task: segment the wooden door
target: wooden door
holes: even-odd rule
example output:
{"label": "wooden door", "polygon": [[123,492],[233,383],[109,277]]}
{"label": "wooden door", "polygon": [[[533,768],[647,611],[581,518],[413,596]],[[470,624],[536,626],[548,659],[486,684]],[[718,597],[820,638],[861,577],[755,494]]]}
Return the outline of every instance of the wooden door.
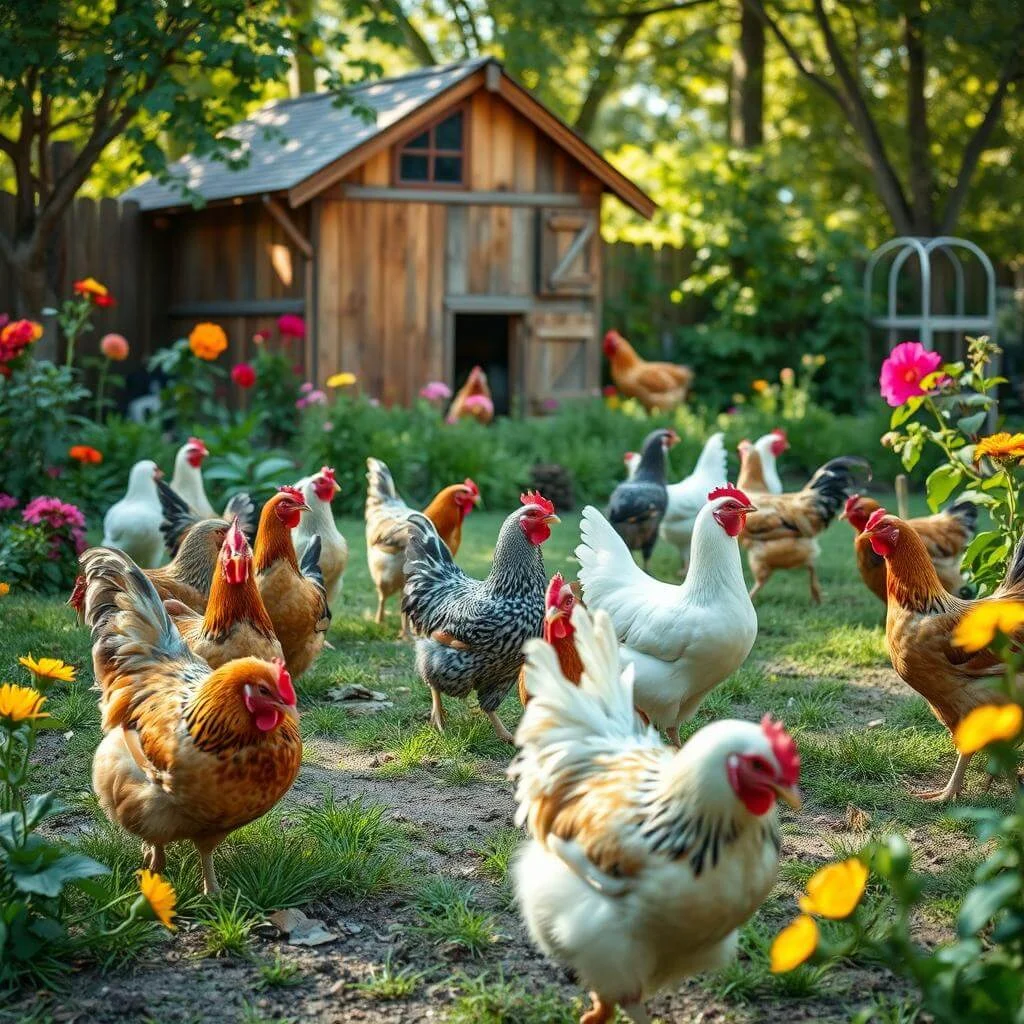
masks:
{"label": "wooden door", "polygon": [[597,385],[598,375],[597,346],[597,326],[594,314],[589,311],[569,312],[536,312],[527,317],[523,372],[525,383],[526,411],[535,414],[551,411],[552,403],[568,399],[589,397]]}
{"label": "wooden door", "polygon": [[597,291],[599,268],[594,265],[595,255],[598,250],[594,243],[598,229],[598,211],[594,209],[545,209],[538,211],[539,227],[538,294],[545,296],[593,296]]}

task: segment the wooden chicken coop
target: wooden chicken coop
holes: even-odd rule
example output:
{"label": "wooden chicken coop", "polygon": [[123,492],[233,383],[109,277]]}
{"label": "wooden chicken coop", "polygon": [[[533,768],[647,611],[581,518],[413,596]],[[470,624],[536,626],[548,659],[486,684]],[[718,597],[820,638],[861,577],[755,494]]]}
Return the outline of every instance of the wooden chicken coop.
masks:
{"label": "wooden chicken coop", "polygon": [[550,400],[590,393],[600,381],[601,207],[603,195],[612,194],[645,218],[653,214],[655,203],[506,73],[490,58],[423,70],[356,88],[353,105],[338,106],[330,93],[271,103],[228,131],[249,160],[235,171],[222,162],[186,157],[171,169],[205,205],[197,210],[177,189],[151,179],[124,195],[139,203],[148,226],[147,286],[152,297],[151,345],[180,336],[198,319],[214,319],[228,331],[234,359],[249,356],[252,336],[284,313],[304,314],[308,327],[303,360],[307,375],[320,382],[340,370],[355,372],[363,389],[386,403],[409,403],[428,380],[443,380],[456,389],[475,363],[487,370],[498,412],[540,412]]}

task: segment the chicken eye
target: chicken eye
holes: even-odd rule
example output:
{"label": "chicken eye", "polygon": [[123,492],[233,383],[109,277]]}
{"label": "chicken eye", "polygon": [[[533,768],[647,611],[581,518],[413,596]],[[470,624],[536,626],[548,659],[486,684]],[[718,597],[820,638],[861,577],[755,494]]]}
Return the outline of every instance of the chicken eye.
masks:
{"label": "chicken eye", "polygon": [[752,766],[759,772],[767,774],[772,774],[772,767],[764,757],[756,756],[751,759]]}
{"label": "chicken eye", "polygon": [[268,687],[264,685],[259,686],[259,693],[264,696],[269,696],[270,692]]}

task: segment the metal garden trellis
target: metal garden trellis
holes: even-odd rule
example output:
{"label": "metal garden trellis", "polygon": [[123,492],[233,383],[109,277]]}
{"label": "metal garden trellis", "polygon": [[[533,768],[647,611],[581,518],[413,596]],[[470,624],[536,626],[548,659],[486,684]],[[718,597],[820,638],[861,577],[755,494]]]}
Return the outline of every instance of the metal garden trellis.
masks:
{"label": "metal garden trellis", "polygon": [[[864,274],[864,296],[866,317],[870,326],[889,330],[889,347],[900,340],[918,340],[927,349],[933,349],[935,332],[986,334],[995,341],[996,327],[996,283],[993,265],[983,250],[971,241],[951,236],[925,237],[902,236],[889,241],[875,249],[868,260]],[[940,252],[952,267],[955,282],[954,310],[953,314],[937,314],[933,309],[932,284],[934,279],[932,256]],[[957,250],[964,250],[976,258],[985,275],[985,308],[983,313],[966,314],[965,309],[965,293],[966,279],[964,265]],[[912,255],[918,256],[920,283],[920,312],[899,314],[898,288],[904,267]],[[887,256],[893,256],[888,275],[886,309],[884,315],[874,315],[872,298],[875,272]],[[916,339],[907,339],[906,332],[916,332]]]}

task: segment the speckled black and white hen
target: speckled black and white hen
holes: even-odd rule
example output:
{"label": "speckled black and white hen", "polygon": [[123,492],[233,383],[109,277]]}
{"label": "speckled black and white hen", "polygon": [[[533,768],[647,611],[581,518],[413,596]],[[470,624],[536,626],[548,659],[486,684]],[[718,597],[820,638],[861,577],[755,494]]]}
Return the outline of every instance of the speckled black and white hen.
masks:
{"label": "speckled black and white hen", "polygon": [[497,708],[516,681],[523,662],[524,641],[541,635],[547,581],[540,548],[550,535],[550,524],[559,522],[551,502],[534,492],[521,495],[522,507],[505,520],[498,537],[491,569],[484,581],[469,577],[458,567],[430,521],[418,512],[409,517],[411,537],[407,549],[402,609],[419,635],[416,645],[416,668],[432,692],[431,724],[443,731],[444,715],[441,694],[464,698],[475,689],[481,706],[500,739],[512,744],[512,737],[497,715]]}
{"label": "speckled black and white hen", "polygon": [[669,447],[678,442],[678,435],[671,429],[662,428],[652,432],[645,438],[637,467],[630,477],[615,488],[609,501],[607,518],[631,551],[641,550],[645,571],[648,566],[658,535],[659,527],[665,514],[668,502],[666,479],[666,454]]}

